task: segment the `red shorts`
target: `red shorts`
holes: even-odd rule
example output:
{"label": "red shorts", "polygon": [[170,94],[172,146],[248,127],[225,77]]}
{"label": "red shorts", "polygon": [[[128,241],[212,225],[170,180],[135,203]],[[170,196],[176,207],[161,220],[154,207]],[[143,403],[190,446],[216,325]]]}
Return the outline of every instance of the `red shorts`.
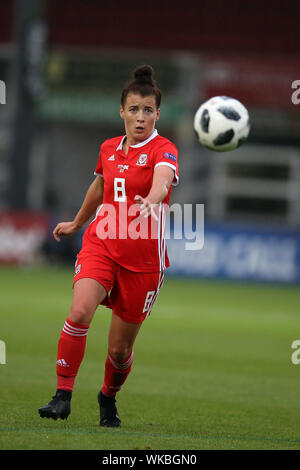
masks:
{"label": "red shorts", "polygon": [[133,272],[128,270],[116,263],[104,253],[100,254],[96,254],[81,250],[77,257],[75,268],[73,286],[79,279],[86,278],[92,278],[99,282],[106,290],[108,295],[101,304],[112,309],[113,313],[118,316],[126,322],[139,324],[143,322],[150,314],[154,304],[158,296],[159,291],[163,283],[164,275],[163,271],[154,273]]}

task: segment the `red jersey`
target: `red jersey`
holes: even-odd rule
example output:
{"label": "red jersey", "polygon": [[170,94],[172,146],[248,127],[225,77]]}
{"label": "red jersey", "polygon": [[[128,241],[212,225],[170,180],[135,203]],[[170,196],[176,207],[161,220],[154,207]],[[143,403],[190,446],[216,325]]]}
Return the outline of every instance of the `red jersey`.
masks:
{"label": "red jersey", "polygon": [[135,195],[147,196],[152,186],[154,169],[160,165],[166,165],[174,170],[174,177],[172,185],[178,185],[178,153],[174,143],[159,135],[156,129],[147,140],[136,145],[130,146],[127,154],[123,153],[122,146],[126,135],[107,140],[101,146],[98,162],[94,174],[104,176],[104,187],[103,202],[97,211],[96,217],[89,226],[84,234],[85,249],[97,253],[97,249],[103,251],[117,263],[129,270],[137,272],[158,272],[169,266],[169,262],[166,250],[165,233],[166,208],[169,203],[172,187],[170,187],[167,197],[155,208],[156,217],[141,218],[139,207],[134,200]]}

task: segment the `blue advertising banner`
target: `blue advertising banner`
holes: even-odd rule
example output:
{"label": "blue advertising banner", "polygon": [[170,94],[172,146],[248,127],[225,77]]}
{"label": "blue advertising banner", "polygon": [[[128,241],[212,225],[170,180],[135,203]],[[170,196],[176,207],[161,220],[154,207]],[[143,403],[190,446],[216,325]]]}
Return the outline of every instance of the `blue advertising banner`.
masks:
{"label": "blue advertising banner", "polygon": [[192,245],[191,240],[183,239],[174,239],[171,234],[167,244],[171,266],[168,270],[168,274],[213,278],[240,280],[263,281],[285,283],[300,283],[300,230],[289,230],[278,228],[267,228],[231,225],[219,225],[205,224],[204,235],[204,243],[202,249],[189,249]]}

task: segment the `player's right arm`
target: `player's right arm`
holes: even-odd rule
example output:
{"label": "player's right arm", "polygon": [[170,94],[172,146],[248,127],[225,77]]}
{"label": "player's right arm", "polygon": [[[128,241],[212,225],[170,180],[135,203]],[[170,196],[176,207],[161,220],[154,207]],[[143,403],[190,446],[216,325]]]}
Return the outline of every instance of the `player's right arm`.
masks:
{"label": "player's right arm", "polygon": [[56,241],[60,243],[60,236],[64,236],[73,234],[81,228],[95,213],[98,206],[102,203],[103,199],[104,184],[104,180],[102,176],[97,176],[93,182],[90,186],[88,190],[82,205],[76,216],[73,221],[69,222],[62,222],[57,225],[53,231],[53,235]]}

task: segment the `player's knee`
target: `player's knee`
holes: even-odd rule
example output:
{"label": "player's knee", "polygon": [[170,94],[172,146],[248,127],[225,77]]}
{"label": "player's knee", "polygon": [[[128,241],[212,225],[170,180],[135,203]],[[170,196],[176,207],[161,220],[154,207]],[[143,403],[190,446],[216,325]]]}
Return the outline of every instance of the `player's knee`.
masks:
{"label": "player's knee", "polygon": [[119,344],[121,345],[116,345],[110,346],[108,351],[113,360],[119,363],[125,362],[131,354],[132,350],[131,346],[127,345],[123,345]]}
{"label": "player's knee", "polygon": [[86,307],[83,305],[79,305],[75,306],[72,306],[70,310],[68,318],[72,321],[78,323],[85,323],[89,324],[92,318],[93,313]]}

